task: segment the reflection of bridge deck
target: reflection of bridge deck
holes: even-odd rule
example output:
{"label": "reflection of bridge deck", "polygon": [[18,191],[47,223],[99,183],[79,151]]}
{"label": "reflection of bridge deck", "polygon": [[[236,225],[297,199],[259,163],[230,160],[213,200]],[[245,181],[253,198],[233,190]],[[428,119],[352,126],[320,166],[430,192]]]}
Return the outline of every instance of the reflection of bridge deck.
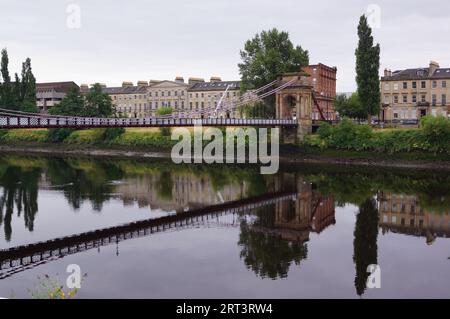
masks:
{"label": "reflection of bridge deck", "polygon": [[0,279],[3,279],[16,273],[39,265],[54,260],[70,255],[133,238],[145,237],[155,233],[171,230],[179,230],[207,221],[212,218],[232,213],[237,213],[269,205],[281,201],[297,199],[297,193],[281,192],[261,196],[229,202],[223,204],[211,206],[175,215],[171,215],[158,218],[134,222],[122,225],[97,230],[37,243],[15,247],[0,251]]}

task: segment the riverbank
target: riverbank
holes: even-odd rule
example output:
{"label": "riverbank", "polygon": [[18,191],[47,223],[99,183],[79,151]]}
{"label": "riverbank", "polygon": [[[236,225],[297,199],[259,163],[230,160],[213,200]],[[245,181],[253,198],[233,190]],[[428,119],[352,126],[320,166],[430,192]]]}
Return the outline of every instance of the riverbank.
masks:
{"label": "riverbank", "polygon": [[[435,155],[424,153],[405,153],[391,154],[327,149],[323,150],[319,148],[300,146],[281,146],[280,153],[280,162],[288,164],[321,164],[344,165],[353,165],[369,167],[385,167],[398,168],[443,170],[450,171],[450,157],[446,155]],[[45,155],[80,156],[94,157],[167,159],[170,159],[170,150],[160,150],[148,148],[126,147],[103,145],[79,145],[44,143],[37,144],[24,142],[20,144],[6,144],[0,145],[0,153],[7,153]]]}

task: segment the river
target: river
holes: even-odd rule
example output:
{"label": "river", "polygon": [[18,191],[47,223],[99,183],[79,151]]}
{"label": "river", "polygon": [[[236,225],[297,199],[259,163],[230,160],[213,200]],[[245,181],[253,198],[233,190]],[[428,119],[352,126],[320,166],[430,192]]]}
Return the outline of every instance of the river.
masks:
{"label": "river", "polygon": [[42,293],[42,282],[48,280],[65,283],[68,276],[67,267],[75,264],[82,272],[81,287],[76,294],[76,298],[449,298],[450,294],[450,172],[391,169],[366,169],[347,166],[282,165],[277,175],[259,175],[259,168],[250,166],[176,165],[164,160],[96,159],[85,157],[44,157],[1,154],[0,161],[0,297],[17,298],[32,298]]}

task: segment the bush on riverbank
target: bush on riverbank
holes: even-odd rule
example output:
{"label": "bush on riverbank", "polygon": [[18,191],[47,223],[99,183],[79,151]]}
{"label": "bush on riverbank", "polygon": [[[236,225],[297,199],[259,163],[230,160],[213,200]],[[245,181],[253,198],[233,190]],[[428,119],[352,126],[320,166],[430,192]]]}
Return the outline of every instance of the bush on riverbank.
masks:
{"label": "bush on riverbank", "polygon": [[308,136],[305,140],[305,144],[309,146],[314,146],[322,148],[331,148],[362,151],[368,150],[372,151],[393,153],[419,151],[450,154],[450,120],[443,117],[426,117],[422,119],[420,129],[393,130],[377,132],[372,130],[369,126],[356,124],[349,120],[345,120],[337,125],[333,126],[327,123],[323,123],[318,130],[317,135],[313,136]]}

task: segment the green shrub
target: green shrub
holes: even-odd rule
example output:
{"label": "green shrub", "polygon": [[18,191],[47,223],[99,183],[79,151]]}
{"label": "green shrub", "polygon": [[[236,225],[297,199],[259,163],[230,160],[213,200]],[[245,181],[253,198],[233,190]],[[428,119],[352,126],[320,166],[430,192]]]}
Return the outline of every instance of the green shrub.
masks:
{"label": "green shrub", "polygon": [[326,123],[321,124],[318,131],[318,135],[306,137],[304,142],[306,145],[324,148],[329,147],[359,151],[364,150],[371,150],[379,152],[386,152],[391,153],[420,151],[424,152],[445,153],[450,154],[450,120],[443,117],[424,117],[421,122],[421,129],[396,129],[388,131],[374,132],[368,125],[358,125],[349,120],[344,120],[337,125],[333,126]]}
{"label": "green shrub", "polygon": [[430,144],[430,151],[437,152],[450,152],[450,119],[447,119],[443,116],[431,117],[433,116],[427,116],[421,119],[421,127],[427,142]]}
{"label": "green shrub", "polygon": [[367,149],[371,147],[371,141],[373,134],[371,128],[367,125],[359,125],[352,122],[351,120],[345,119],[340,123],[332,128],[327,139],[329,140],[330,144],[338,148],[347,149],[363,150]]}
{"label": "green shrub", "polygon": [[108,128],[104,131],[103,140],[107,142],[109,142],[115,139],[125,133],[125,129],[120,127],[116,128]]}
{"label": "green shrub", "polygon": [[331,125],[330,124],[326,122],[322,122],[319,127],[317,131],[317,132],[321,139],[325,139],[329,138],[332,134],[333,129]]}
{"label": "green shrub", "polygon": [[103,140],[105,132],[106,129],[89,129],[87,130],[78,130],[74,132],[65,139],[64,142],[70,144],[94,144],[101,143]]}
{"label": "green shrub", "polygon": [[8,130],[4,129],[0,129],[0,139],[1,141],[2,137],[8,133]]}
{"label": "green shrub", "polygon": [[169,137],[168,136],[170,137],[171,135],[171,128],[169,127],[162,127],[159,129],[161,136]]}
{"label": "green shrub", "polygon": [[50,129],[48,130],[47,139],[50,142],[54,143],[58,143],[62,142],[75,131],[75,129],[67,128],[56,128],[54,129]]}

